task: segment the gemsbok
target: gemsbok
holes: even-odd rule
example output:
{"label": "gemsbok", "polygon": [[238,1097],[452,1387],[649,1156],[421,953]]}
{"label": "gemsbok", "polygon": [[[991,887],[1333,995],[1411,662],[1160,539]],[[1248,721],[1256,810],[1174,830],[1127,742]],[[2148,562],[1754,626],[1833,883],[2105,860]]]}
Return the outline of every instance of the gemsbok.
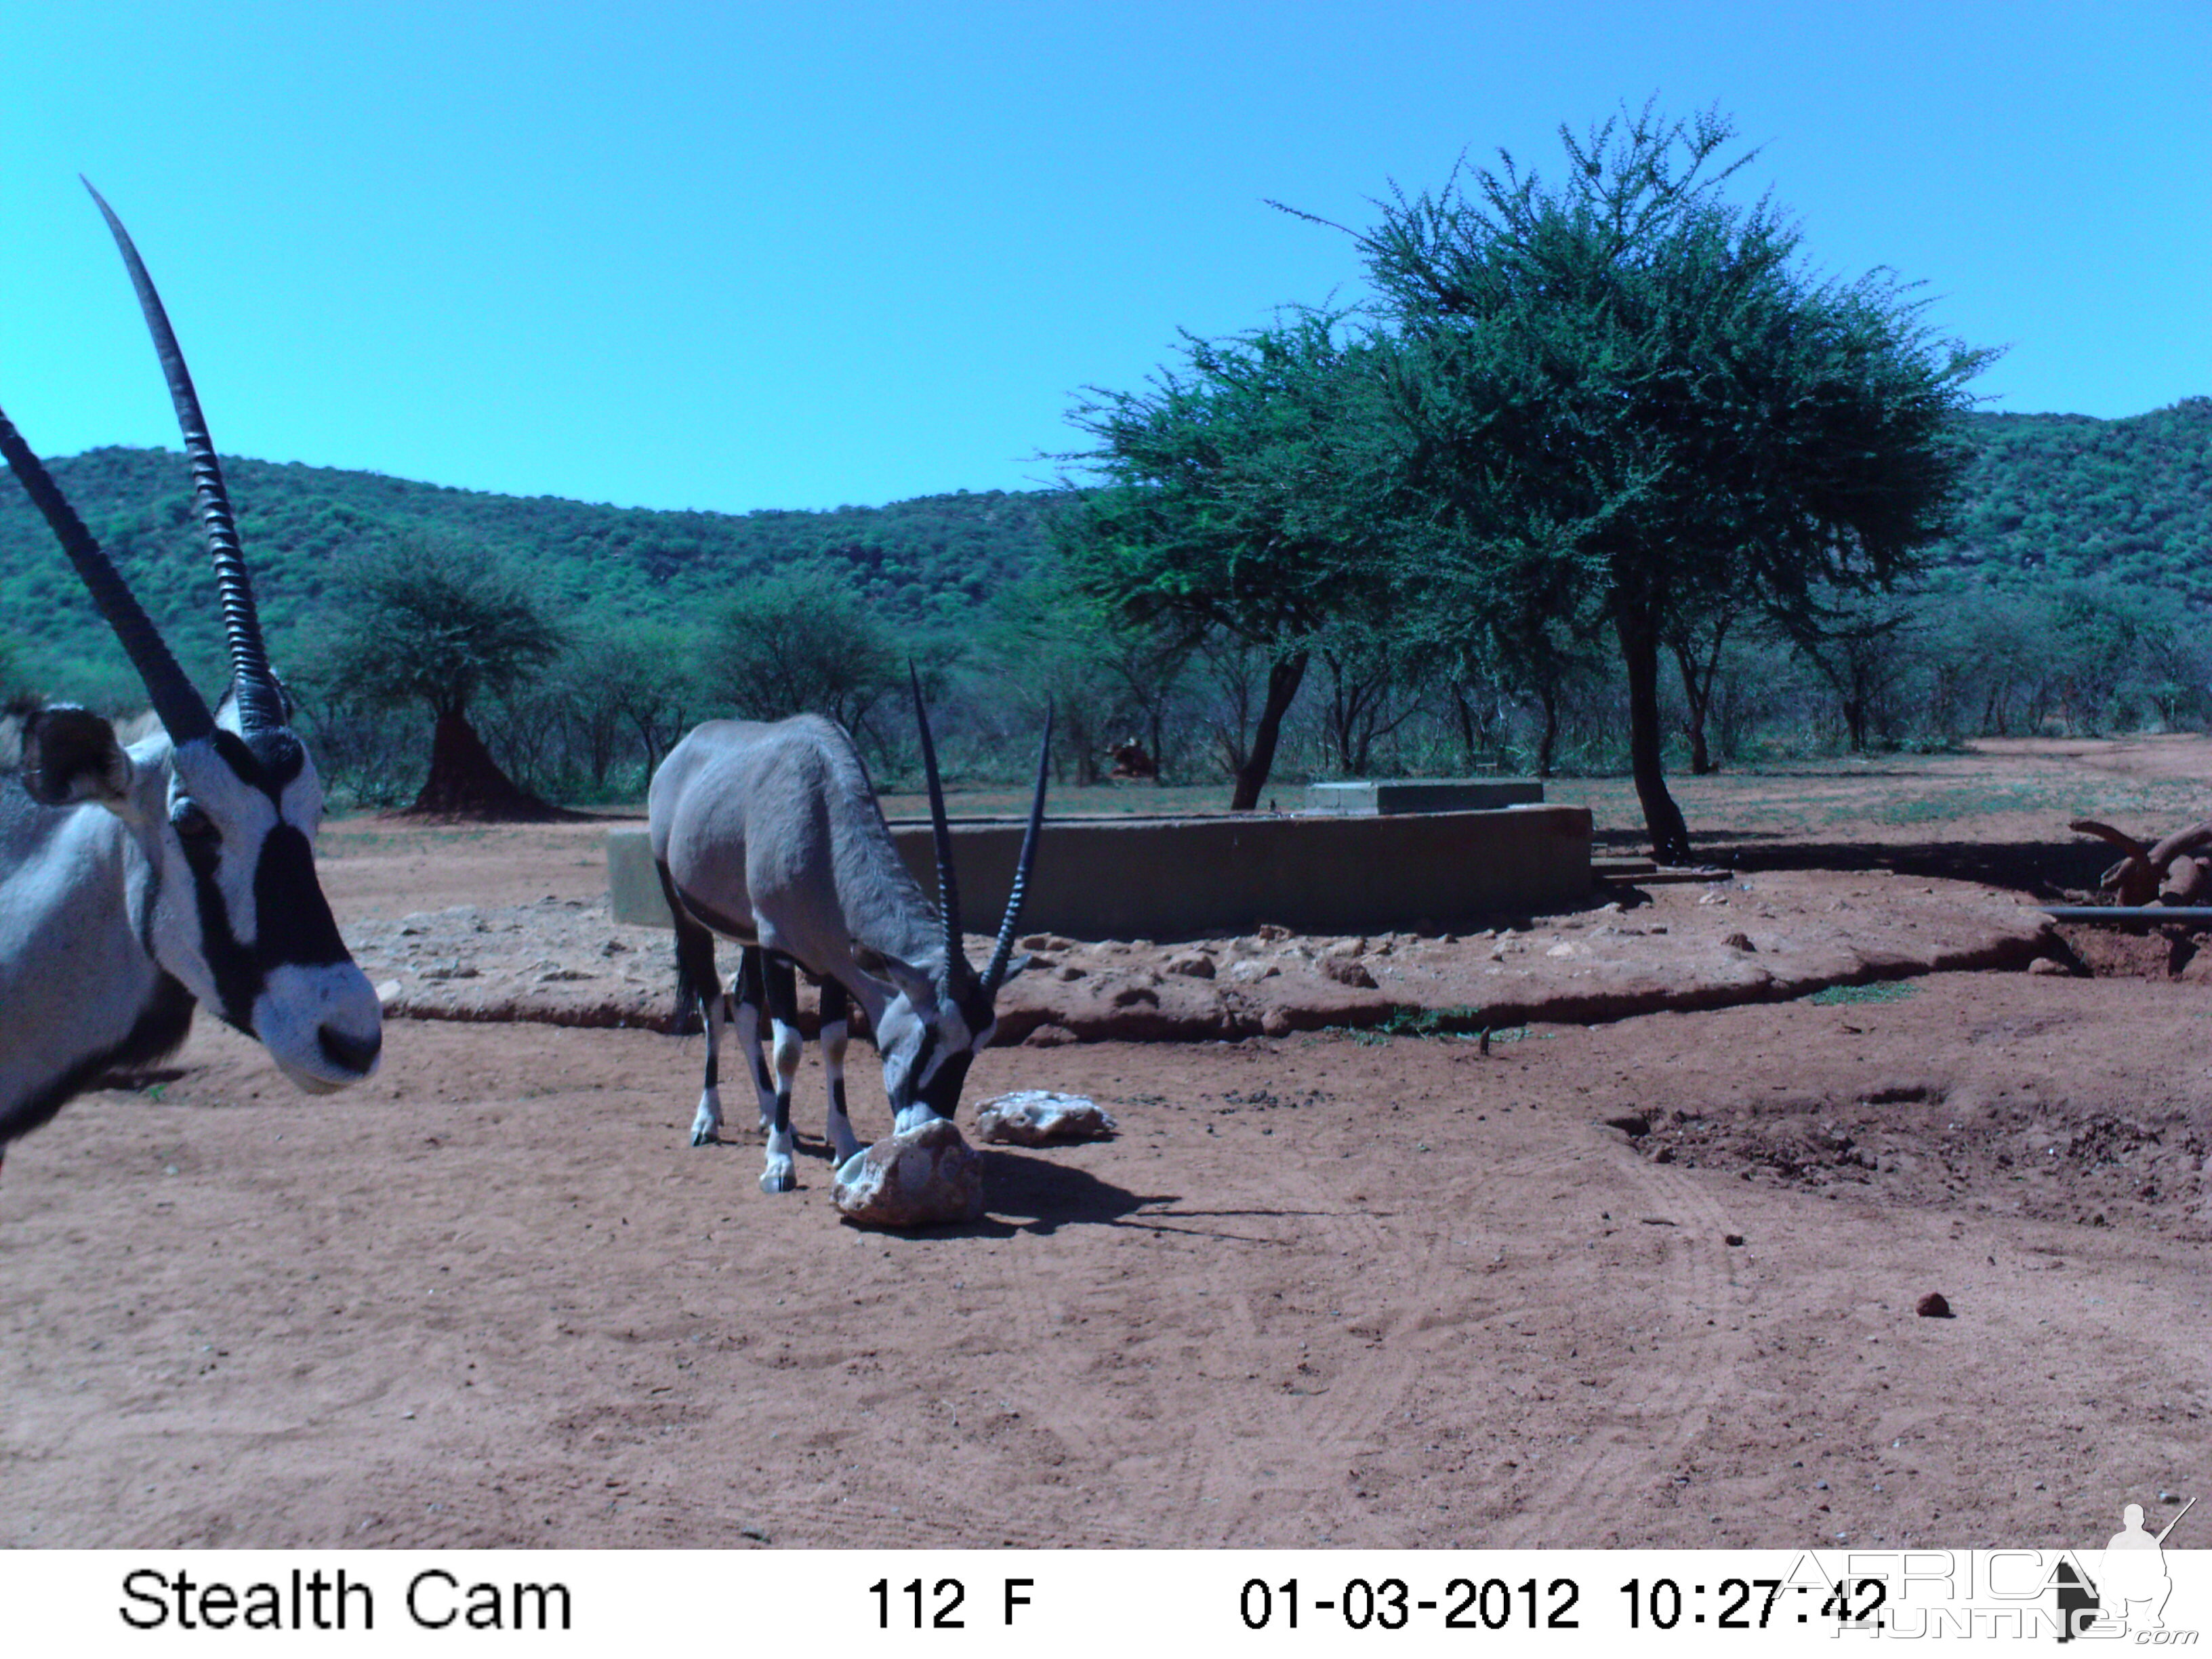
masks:
{"label": "gemsbok", "polygon": [[[1048,712],[1033,801],[1002,925],[987,967],[979,975],[965,957],[951,837],[934,747],[917,679],[913,686],[932,815],[940,901],[932,907],[900,858],[853,739],[834,721],[805,714],[773,723],[712,720],[689,732],[657,769],[649,789],[649,841],[676,927],[679,998],[696,997],[708,1036],[705,1082],[692,1129],[693,1145],[711,1141],[721,1121],[717,1076],[721,1025],[732,1016],[713,960],[715,934],[747,946],[736,1014],[741,1049],[754,1070],[768,1139],[762,1190],[786,1193],[795,1182],[788,1105],[799,1056],[791,963],[823,982],[826,1058],[842,1059],[842,1019],[832,1039],[829,1017],[847,991],[864,1006],[879,1051],[895,1132],[954,1115],[970,1063],[995,1035],[997,990],[1027,962],[1011,954],[1043,815],[1052,724]],[[757,961],[776,1024],[776,1079],[772,1086],[758,1058],[753,963]],[[840,1165],[860,1150],[834,1077],[827,1135]]]}
{"label": "gemsbok", "polygon": [[289,726],[289,700],[269,665],[249,577],[218,465],[185,365],[158,296],[122,223],[94,191],[128,269],[167,374],[216,574],[233,672],[228,695],[210,711],[124,580],[15,427],[0,413],[0,451],[45,517],[139,674],[163,728],[124,748],[109,721],[80,708],[57,704],[26,717],[20,774],[0,781],[0,1146],[43,1123],[111,1068],[158,1060],[184,1041],[198,1002],[259,1042],[295,1085],[319,1094],[359,1081],[376,1068],[383,1036],[378,997],[347,951],[318,880],[312,848],[322,811],[322,787],[307,752]]}

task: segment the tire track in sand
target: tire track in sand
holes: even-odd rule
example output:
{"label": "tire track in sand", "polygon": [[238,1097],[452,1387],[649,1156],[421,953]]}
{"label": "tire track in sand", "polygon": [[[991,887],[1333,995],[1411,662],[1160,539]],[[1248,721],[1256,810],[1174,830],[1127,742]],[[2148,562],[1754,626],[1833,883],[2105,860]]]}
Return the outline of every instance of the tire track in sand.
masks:
{"label": "tire track in sand", "polygon": [[1193,1545],[1252,1547],[1354,1541],[1363,1516],[1358,1466],[1384,1444],[1389,1421],[1413,1387],[1428,1356],[1406,1337],[1433,1310],[1435,1283],[1449,1241],[1421,1207],[1377,1208],[1346,1191],[1342,1164],[1310,1157],[1279,1160],[1270,1170],[1270,1187],[1291,1232],[1279,1289],[1267,1292],[1264,1309],[1245,1302],[1249,1378],[1232,1394],[1224,1389],[1207,1432],[1186,1442],[1172,1474],[1173,1500],[1186,1504]]}
{"label": "tire track in sand", "polygon": [[1721,1318],[1735,1305],[1723,1239],[1727,1217],[1705,1180],[1649,1161],[1624,1147],[1563,1148],[1547,1162],[1564,1178],[1587,1182],[1595,1164],[1632,1195],[1618,1212],[1624,1229],[1653,1234],[1662,1244],[1657,1262],[1611,1273],[1616,1297],[1650,1298],[1656,1329],[1638,1329],[1637,1349],[1593,1405],[1613,1422],[1592,1431],[1569,1455],[1552,1460],[1510,1516],[1501,1519],[1486,1541],[1507,1547],[1606,1546],[1609,1526],[1648,1504],[1650,1488],[1680,1470],[1710,1425],[1716,1405],[1735,1392],[1745,1340]]}

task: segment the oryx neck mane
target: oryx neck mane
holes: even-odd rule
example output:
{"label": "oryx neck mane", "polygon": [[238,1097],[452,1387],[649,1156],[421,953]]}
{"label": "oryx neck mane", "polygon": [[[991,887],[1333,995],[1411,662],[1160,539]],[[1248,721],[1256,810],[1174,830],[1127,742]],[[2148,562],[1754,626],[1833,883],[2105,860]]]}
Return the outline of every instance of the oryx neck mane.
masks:
{"label": "oryx neck mane", "polygon": [[824,718],[805,714],[790,723],[803,729],[821,759],[823,789],[818,801],[819,822],[830,842],[837,888],[854,944],[898,957],[941,980],[948,961],[938,908],[908,868],[889,830],[864,761],[841,728]]}

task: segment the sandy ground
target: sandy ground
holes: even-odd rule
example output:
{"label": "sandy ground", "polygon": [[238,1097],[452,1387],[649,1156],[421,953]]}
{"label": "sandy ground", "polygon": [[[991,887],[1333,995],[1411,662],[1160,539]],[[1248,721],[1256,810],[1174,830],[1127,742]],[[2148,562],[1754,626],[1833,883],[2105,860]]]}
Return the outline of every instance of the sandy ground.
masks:
{"label": "sandy ground", "polygon": [[[295,1096],[250,1042],[205,1023],[164,1073],[84,1098],[8,1153],[0,1207],[0,1543],[21,1545],[1709,1545],[2091,1543],[2131,1498],[2159,1524],[2207,1468],[2212,1097],[2205,988],[2160,939],[2106,952],[2103,977],[2069,976],[2023,901],[2093,881],[2105,858],[2063,831],[2078,812],[2155,832],[2204,813],[2212,744],[2039,746],[1686,787],[1735,880],[1595,896],[1587,910],[1425,939],[1205,941],[1214,980],[1167,970],[1194,945],[1057,945],[1034,981],[1028,1038],[979,1061],[968,1098],[1032,1086],[1090,1093],[1121,1119],[1113,1141],[990,1154],[984,1222],[902,1236],[854,1230],[830,1206],[816,1063],[801,1074],[801,1190],[761,1195],[757,1135],[689,1149],[699,1040],[526,1019],[394,1018],[379,1077],[329,1101]],[[632,971],[604,927],[596,827],[471,831],[360,822],[325,836],[325,884],[374,969],[428,1000],[505,975],[517,1008]],[[1237,987],[1260,1014],[1351,997],[1343,1019],[1230,1039],[1123,1042],[1083,1014],[1109,976],[1172,1007]],[[474,979],[433,981],[430,918],[468,908]],[[884,1127],[872,1059],[856,1044],[851,1091],[864,1134]],[[1679,995],[1601,1009],[1587,999],[1670,978]],[[1486,1012],[1407,1036],[1413,1008]],[[635,990],[665,1001],[649,934]],[[1920,971],[1998,941],[1979,971]],[[1372,988],[1330,976],[1328,961],[1364,964]]]}

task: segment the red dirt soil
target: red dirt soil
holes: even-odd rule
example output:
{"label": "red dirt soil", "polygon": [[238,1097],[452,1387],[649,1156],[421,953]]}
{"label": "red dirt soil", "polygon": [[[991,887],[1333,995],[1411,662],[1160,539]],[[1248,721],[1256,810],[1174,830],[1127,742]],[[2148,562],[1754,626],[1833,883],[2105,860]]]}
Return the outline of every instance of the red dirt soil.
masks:
{"label": "red dirt soil", "polygon": [[[2165,975],[2163,945],[2116,978],[2005,969],[1931,973],[1838,1002],[1803,999],[1499,1029],[1492,1041],[1326,1029],[1224,1042],[1071,1042],[993,1049],[975,1067],[967,1105],[1018,1087],[1088,1093],[1120,1119],[1118,1139],[1042,1151],[991,1150],[983,1223],[903,1236],[852,1229],[830,1206],[817,1065],[800,1074],[801,1190],[762,1195],[759,1139],[732,1090],[731,1145],[687,1147],[702,1044],[637,1030],[394,1018],[379,1076],[326,1101],[294,1094],[254,1044],[204,1019],[173,1066],[142,1086],[89,1095],[10,1150],[0,1183],[0,1543],[19,1546],[957,1546],[2074,1545],[2109,1534],[2117,1505],[2198,1485],[2207,1463],[2212,1100],[2205,987]],[[1936,848],[1954,871],[2069,840],[2056,825],[2084,811],[2154,832],[2203,815],[2212,746],[2166,744],[1911,762],[1899,777],[1745,780],[1694,820],[1768,823],[1834,784],[1840,815],[1748,848],[1729,894],[1757,962],[1840,947],[1832,902],[1855,884],[1907,943],[1944,944],[1884,908]],[[343,923],[398,939],[409,914],[599,900],[604,869],[589,826],[466,831],[360,821],[326,833],[322,870]],[[2022,778],[2058,801],[1887,824],[1887,806],[1958,790]],[[1427,960],[1462,1003],[1501,945],[1474,935],[1401,942],[1381,963]],[[1528,935],[1589,944],[1713,890],[1652,888],[1652,907],[1540,920]],[[850,1093],[863,1134],[885,1127],[872,1054],[855,1043]],[[1568,995],[1592,960],[1543,949],[1511,963]],[[1785,882],[1767,875],[1808,844],[1862,849]],[[2134,817],[2096,793],[2118,775],[2147,790]],[[1957,909],[2018,908],[2016,890],[1970,893]],[[1677,938],[1609,935],[1600,957]],[[1915,1316],[1933,1291],[1956,1316]]]}

